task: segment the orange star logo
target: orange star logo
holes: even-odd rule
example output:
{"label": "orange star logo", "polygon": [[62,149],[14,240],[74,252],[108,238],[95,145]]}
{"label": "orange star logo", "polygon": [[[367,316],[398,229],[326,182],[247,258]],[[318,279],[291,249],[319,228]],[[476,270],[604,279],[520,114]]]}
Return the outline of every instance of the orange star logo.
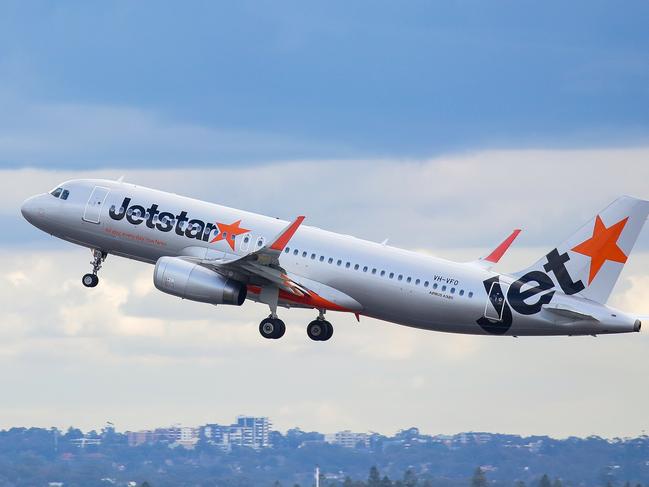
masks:
{"label": "orange star logo", "polygon": [[209,243],[213,243],[218,241],[225,240],[230,246],[234,251],[235,245],[235,236],[247,233],[251,230],[240,228],[241,219],[231,224],[225,224],[216,222],[219,232]]}
{"label": "orange star logo", "polygon": [[596,276],[601,268],[607,260],[624,264],[627,260],[627,257],[617,244],[619,238],[628,220],[628,217],[607,228],[604,224],[599,215],[596,218],[592,237],[578,245],[571,250],[590,257],[591,259],[589,279],[589,285]]}

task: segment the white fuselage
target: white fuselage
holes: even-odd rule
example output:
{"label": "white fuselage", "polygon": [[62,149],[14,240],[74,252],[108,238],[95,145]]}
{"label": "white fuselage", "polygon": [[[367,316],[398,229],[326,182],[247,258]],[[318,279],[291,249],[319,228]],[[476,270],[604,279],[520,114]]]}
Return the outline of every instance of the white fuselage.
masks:
{"label": "white fuselage", "polygon": [[[303,225],[295,234],[279,257],[282,268],[295,279],[332,289],[350,298],[347,311],[407,326],[455,333],[516,335],[579,335],[635,331],[635,318],[593,301],[563,294],[555,281],[551,302],[597,318],[585,320],[566,319],[543,308],[532,314],[520,314],[508,306],[506,289],[517,279],[470,264],[457,263]],[[73,180],[61,185],[70,193],[65,201],[48,194],[35,196],[24,204],[23,213],[32,224],[55,236],[80,245],[136,260],[153,263],[163,256],[187,256],[214,259],[236,255],[243,256],[261,247],[280,232],[290,222],[126,183],[103,180]],[[217,232],[215,222],[230,224],[237,222],[240,233],[231,241],[227,238],[212,242]],[[495,278],[503,289],[501,301],[495,304],[490,285]],[[89,200],[96,187],[105,188],[102,202]],[[301,305],[284,296],[279,304],[288,307]],[[508,311],[512,314],[510,323],[500,327]],[[493,327],[479,325],[487,318]],[[257,297],[253,290],[248,296],[253,299]],[[528,298],[532,303],[538,296]]]}

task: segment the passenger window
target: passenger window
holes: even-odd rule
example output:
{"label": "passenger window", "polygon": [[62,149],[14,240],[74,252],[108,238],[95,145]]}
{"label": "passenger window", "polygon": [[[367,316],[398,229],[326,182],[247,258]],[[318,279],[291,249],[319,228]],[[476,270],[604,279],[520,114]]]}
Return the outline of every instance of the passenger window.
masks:
{"label": "passenger window", "polygon": [[425,281],[424,283],[424,287],[426,287],[426,289],[429,285],[429,281]]}
{"label": "passenger window", "polygon": [[438,288],[438,284],[436,283],[433,284],[433,289],[437,290],[436,289]]}
{"label": "passenger window", "polygon": [[69,195],[69,191],[68,190],[64,190],[62,193],[61,198],[63,200],[67,200],[67,199]]}
{"label": "passenger window", "polygon": [[338,266],[341,266],[342,262],[342,260],[338,260],[337,263]]}
{"label": "passenger window", "polygon": [[244,243],[248,243],[250,241],[250,237],[249,236],[245,236],[244,240],[243,241]]}
{"label": "passenger window", "polygon": [[320,256],[319,261],[322,262],[324,261],[324,256]]}
{"label": "passenger window", "polygon": [[412,277],[407,277],[407,283],[410,283],[412,279],[410,278]]}
{"label": "passenger window", "polygon": [[453,294],[455,293],[455,288],[453,288],[455,287],[451,288],[450,293]]}
{"label": "passenger window", "polygon": [[346,262],[346,263],[345,267],[348,268],[350,268],[350,264],[351,266],[350,262]]}
{"label": "passenger window", "polygon": [[447,288],[446,285],[443,285],[441,290],[443,291],[441,292],[445,292]]}
{"label": "passenger window", "polygon": [[367,272],[368,268],[369,267],[365,266],[363,268],[363,272]]}
{"label": "passenger window", "polygon": [[61,196],[62,188],[57,188],[50,193],[50,194],[56,198],[59,198],[60,194]]}
{"label": "passenger window", "polygon": [[264,238],[262,237],[260,237],[257,242],[257,246],[260,247],[262,247],[264,243]]}
{"label": "passenger window", "polygon": [[359,265],[357,263],[354,267],[354,270],[358,270],[359,269]]}
{"label": "passenger window", "polygon": [[289,254],[288,253],[290,252],[290,248],[288,247],[285,248],[285,253]]}
{"label": "passenger window", "polygon": [[392,279],[393,279],[394,275],[395,274],[391,272],[389,275],[389,278]]}
{"label": "passenger window", "polygon": [[333,258],[329,258],[328,261],[329,264],[332,264],[333,262]]}
{"label": "passenger window", "polygon": [[415,285],[419,285],[420,283],[420,279],[416,279],[415,284]]}
{"label": "passenger window", "polygon": [[462,296],[464,295],[464,291],[463,289],[459,291],[459,295]]}
{"label": "passenger window", "polygon": [[378,269],[374,268],[372,270],[372,274],[376,274],[377,270]]}
{"label": "passenger window", "polygon": [[403,278],[403,275],[398,275],[398,279],[400,282]]}
{"label": "passenger window", "polygon": [[314,254],[313,252],[311,255],[311,260],[315,260],[316,256],[315,252]]}
{"label": "passenger window", "polygon": [[302,256],[304,258],[308,257],[307,256],[307,252],[305,251],[303,251]]}
{"label": "passenger window", "polygon": [[385,270],[382,270],[380,274],[381,277],[385,276],[386,272]]}
{"label": "passenger window", "polygon": [[473,293],[471,290],[468,294],[468,297],[471,298],[473,297]]}
{"label": "passenger window", "polygon": [[295,249],[293,253],[294,256],[297,256],[299,252],[298,249]]}

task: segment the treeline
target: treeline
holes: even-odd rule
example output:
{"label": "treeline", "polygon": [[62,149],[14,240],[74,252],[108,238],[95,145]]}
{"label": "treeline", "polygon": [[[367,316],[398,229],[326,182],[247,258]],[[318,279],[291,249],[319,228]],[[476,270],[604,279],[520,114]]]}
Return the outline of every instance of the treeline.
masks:
{"label": "treeline", "polygon": [[[277,479],[283,487],[313,487],[315,464],[320,466],[322,487],[374,487],[379,486],[458,487],[649,487],[649,437],[619,440],[610,440],[594,437],[556,440],[551,438],[469,433],[445,440],[421,434],[414,428],[390,437],[372,435],[369,444],[350,448],[325,443],[318,432],[289,431],[285,434],[272,432],[272,447],[259,450],[237,447],[227,451],[201,440],[191,449],[167,443],[157,443],[129,446],[127,436],[110,428],[90,434],[72,428],[66,431],[36,428],[13,428],[0,432],[0,487],[29,487],[61,482],[67,487],[88,487],[125,486],[132,482],[139,486],[146,480],[153,487],[189,486],[194,487],[271,487]],[[100,440],[94,443],[83,443],[84,438]]]}
{"label": "treeline", "polygon": [[[413,470],[407,469],[401,479],[393,480],[387,475],[382,475],[376,466],[371,466],[367,480],[353,480],[347,476],[343,482],[328,480],[324,474],[320,476],[319,483],[320,487],[438,487],[445,486],[449,483],[449,479],[420,479]],[[485,472],[481,467],[477,467],[469,481],[465,482],[450,482],[456,487],[488,487],[493,486],[506,487],[504,482],[489,481]],[[552,479],[547,474],[543,474],[538,480],[528,485],[524,480],[515,480],[510,487],[569,487],[559,478]],[[617,486],[609,479],[602,487],[644,487],[641,483],[633,484],[627,480],[622,486]],[[271,487],[284,487],[281,482],[275,481]],[[302,487],[299,483],[291,487]],[[147,484],[142,487],[152,487]]]}

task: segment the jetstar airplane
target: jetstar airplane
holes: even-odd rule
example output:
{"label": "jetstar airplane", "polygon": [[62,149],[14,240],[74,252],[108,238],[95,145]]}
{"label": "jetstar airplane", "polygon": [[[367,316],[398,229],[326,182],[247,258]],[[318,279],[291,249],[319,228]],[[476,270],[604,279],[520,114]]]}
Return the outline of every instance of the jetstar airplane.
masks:
{"label": "jetstar airplane", "polygon": [[324,342],[332,337],[333,327],[325,318],[325,311],[349,312],[417,328],[455,333],[499,335],[592,335],[641,331],[639,319],[605,305],[649,213],[649,201],[622,196],[528,269],[511,275],[500,274],[491,270],[519,234],[517,229],[489,255],[470,263],[453,262],[303,225],[303,215],[290,222],[117,181],[86,179],[65,182],[50,192],[29,198],[21,208],[23,216],[37,228],[60,238],[93,250],[92,272],[83,276],[82,283],[90,289],[98,284],[97,273],[109,253],[154,264],[153,281],[157,289],[177,297],[212,304],[242,305],[246,298],[269,305],[270,315],[262,320],[258,328],[263,337],[276,340],[285,334],[285,324],[277,316],[278,307],[298,307],[316,309],[319,316],[306,327],[310,339]]}

